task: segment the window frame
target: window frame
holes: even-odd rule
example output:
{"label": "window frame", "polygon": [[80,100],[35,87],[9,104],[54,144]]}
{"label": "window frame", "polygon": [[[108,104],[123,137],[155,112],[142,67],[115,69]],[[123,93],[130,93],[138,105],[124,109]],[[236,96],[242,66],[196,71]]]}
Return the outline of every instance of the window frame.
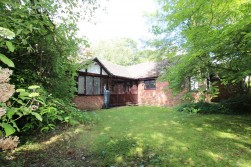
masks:
{"label": "window frame", "polygon": [[[79,93],[79,85],[78,85],[77,90],[77,95],[82,96],[99,96],[104,94],[104,85],[105,85],[107,90],[108,86],[108,77],[104,76],[105,77],[101,76],[85,75],[86,76],[80,75],[78,77],[78,84],[79,84],[79,77],[84,77],[84,82],[82,86],[84,87],[84,93]],[[95,91],[95,85],[94,81],[95,79],[93,78],[99,78],[99,93],[96,94]],[[86,83],[87,77],[91,78],[91,91],[90,95],[89,92],[87,95],[87,88],[88,84]],[[103,82],[104,80],[105,82],[105,83]]]}
{"label": "window frame", "polygon": [[[156,90],[156,79],[150,79],[148,80],[144,80],[144,90]],[[154,82],[154,87],[147,87],[147,85],[153,85],[149,83],[151,82]]]}

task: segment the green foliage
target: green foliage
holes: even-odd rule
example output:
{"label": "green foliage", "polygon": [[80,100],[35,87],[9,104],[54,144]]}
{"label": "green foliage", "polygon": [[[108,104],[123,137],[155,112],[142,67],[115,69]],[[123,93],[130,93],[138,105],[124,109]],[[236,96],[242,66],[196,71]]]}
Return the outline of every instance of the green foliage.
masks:
{"label": "green foliage", "polygon": [[0,53],[0,60],[5,64],[10,67],[14,67],[14,63],[8,58],[4,55]]}
{"label": "green foliage", "polygon": [[221,101],[222,106],[223,105],[231,111],[231,113],[238,114],[250,114],[251,112],[251,102],[250,104],[251,99],[251,95],[237,95],[232,97],[231,97],[228,99]]}
{"label": "green foliage", "polygon": [[249,95],[237,95],[229,98],[218,103],[209,103],[202,101],[195,103],[186,103],[181,105],[176,108],[177,111],[184,112],[193,113],[212,114],[216,114],[214,113],[221,114],[250,114],[251,110],[251,106],[250,102],[251,100],[251,96]]}
{"label": "green foliage", "polygon": [[[8,48],[6,49],[10,52],[14,52],[15,48],[12,43],[12,42],[8,41],[11,39],[15,37],[15,33],[6,28],[4,28],[0,26],[0,48]],[[0,53],[0,61],[1,61],[5,64],[10,67],[14,67],[14,63],[8,58],[4,55],[5,54]]]}
{"label": "green foliage", "polygon": [[4,130],[5,134],[5,136],[9,136],[15,132],[16,131],[13,127],[13,126],[7,123],[2,122],[1,125],[1,126]]}
{"label": "green foliage", "polygon": [[[33,130],[47,131],[55,128],[56,124],[60,122],[67,123],[74,126],[78,121],[90,122],[93,120],[86,115],[79,114],[80,118],[76,118],[75,113],[77,109],[70,103],[76,90],[74,77],[76,72],[76,65],[79,46],[84,46],[88,44],[87,40],[77,37],[77,22],[81,19],[90,19],[99,5],[96,0],[87,0],[81,1],[77,0],[63,1],[46,0],[42,1],[37,0],[29,1],[17,1],[7,0],[0,3],[0,67],[4,66],[15,67],[12,77],[10,82],[17,88],[15,96],[11,98],[9,102],[5,103],[1,103],[0,132],[1,137],[11,135],[16,132],[24,133]],[[42,89],[35,85],[41,85]],[[14,90],[14,86],[10,87]],[[27,87],[29,89],[21,89]],[[4,102],[8,100],[6,97]]]}
{"label": "green foliage", "polygon": [[1,104],[7,108],[7,113],[1,117],[0,124],[4,131],[6,136],[13,134],[17,131],[20,133],[26,132],[30,132],[32,130],[39,130],[42,132],[46,132],[55,128],[58,123],[66,123],[72,126],[80,124],[91,124],[95,122],[97,118],[95,113],[89,114],[85,112],[78,110],[74,105],[70,103],[66,103],[62,99],[58,99],[53,97],[47,93],[44,89],[40,89],[38,85],[28,86],[28,89],[17,89],[16,92],[18,93],[17,97],[11,97],[12,102],[12,106],[7,106],[3,103]]}
{"label": "green foliage", "polygon": [[[152,107],[139,107],[132,106],[128,107],[117,107],[104,111],[96,111],[101,121],[92,126],[78,126],[71,128],[56,128],[54,132],[43,134],[38,134],[29,138],[29,141],[19,147],[18,151],[14,151],[10,153],[1,152],[0,161],[3,166],[29,166],[31,163],[34,166],[116,166],[135,166],[140,167],[147,166],[178,166],[228,166],[232,167],[239,166],[245,167],[250,166],[251,160],[250,144],[251,140],[250,135],[251,118],[246,116],[237,116],[217,114],[200,115],[198,114],[190,114],[183,112],[175,112],[172,108]],[[15,161],[9,158],[10,156],[15,157]]]}
{"label": "green foliage", "polygon": [[224,114],[231,113],[231,112],[227,107],[220,103],[209,103],[201,101],[200,102],[194,103],[189,103],[181,105],[177,107],[177,111],[184,112],[193,113],[210,114]]}
{"label": "green foliage", "polygon": [[[223,1],[219,0],[213,1],[203,1],[205,0],[193,1],[190,0],[186,1],[182,0],[168,1],[160,0],[159,3],[160,7],[153,19],[153,31],[157,36],[156,40],[151,43],[157,48],[162,58],[167,58],[170,63],[170,67],[166,72],[166,80],[168,80],[171,88],[175,91],[181,91],[186,78],[193,76],[199,79],[209,78],[209,75],[214,74],[220,78],[221,83],[225,84],[234,83],[234,84],[243,83],[245,77],[251,74],[250,68],[249,68],[251,61],[250,54],[251,38],[250,31],[251,33],[250,18],[250,10],[251,4],[249,0],[245,0],[241,1],[237,0],[229,0]],[[246,93],[242,91],[241,93]]]}
{"label": "green foliage", "polygon": [[[18,94],[17,98],[12,97],[13,102],[11,106],[6,106],[5,102],[0,105],[4,106],[7,110],[7,113],[1,117],[1,120],[0,120],[2,128],[3,128],[6,136],[13,135],[16,131],[20,131],[19,125],[18,125],[17,121],[22,118],[25,117],[31,117],[33,121],[33,122],[37,122],[37,120],[41,122],[43,121],[42,115],[38,112],[37,111],[38,106],[42,104],[44,104],[37,98],[39,95],[39,93],[35,91],[37,91],[38,86],[32,86],[30,91],[26,91],[25,89],[19,89],[16,91],[20,94]],[[27,124],[31,124],[29,123],[27,122]]]}
{"label": "green foliage", "polygon": [[17,88],[35,84],[41,84],[47,91],[52,93],[54,97],[62,98],[66,101],[70,102],[75,91],[75,82],[73,78],[75,76],[76,68],[76,57],[78,53],[79,46],[83,46],[87,45],[87,40],[77,37],[77,21],[84,18],[86,19],[93,14],[99,5],[96,0],[80,1],[76,0],[68,1],[56,1],[52,0],[38,1],[15,1],[7,0],[4,2],[0,2],[0,30],[1,34],[0,49],[0,60],[5,62],[0,66],[5,66],[4,63],[14,68],[14,65],[9,62],[10,58],[14,63],[17,69],[13,74],[11,82],[16,85]]}
{"label": "green foliage", "polygon": [[95,56],[102,59],[112,62],[116,64],[125,65],[131,65],[140,63],[145,61],[150,60],[153,53],[149,50],[140,49],[137,42],[129,38],[123,38],[119,39],[115,39],[106,41],[102,41],[97,44],[92,48]]}

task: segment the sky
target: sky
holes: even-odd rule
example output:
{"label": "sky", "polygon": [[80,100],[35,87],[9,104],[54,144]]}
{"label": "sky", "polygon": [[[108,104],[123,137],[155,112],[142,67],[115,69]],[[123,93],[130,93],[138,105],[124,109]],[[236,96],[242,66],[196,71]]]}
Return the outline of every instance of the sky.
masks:
{"label": "sky", "polygon": [[138,40],[150,37],[149,28],[149,24],[147,24],[147,19],[143,16],[146,12],[150,13],[155,11],[156,7],[154,0],[108,0],[110,1],[105,1],[101,4],[106,7],[106,11],[101,10],[97,12],[96,17],[94,20],[95,24],[94,23],[80,22],[79,25],[80,31],[80,35],[83,35],[87,37],[91,43],[95,43],[102,40],[107,40],[117,38],[121,38],[125,37],[135,39],[133,40]]}

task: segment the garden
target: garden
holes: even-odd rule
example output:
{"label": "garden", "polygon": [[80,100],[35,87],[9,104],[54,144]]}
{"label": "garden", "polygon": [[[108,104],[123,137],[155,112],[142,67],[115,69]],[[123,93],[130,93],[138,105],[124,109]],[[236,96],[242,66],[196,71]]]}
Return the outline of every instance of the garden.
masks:
{"label": "garden", "polygon": [[57,128],[53,131],[46,133],[40,133],[21,140],[20,146],[12,152],[1,152],[1,157],[0,161],[3,166],[236,166],[243,167],[250,166],[251,162],[250,158],[251,154],[251,118],[246,116],[227,115],[215,114],[197,114],[185,112],[179,112],[174,108],[152,107],[120,107],[109,109],[95,111],[87,113],[90,118],[87,122],[74,127],[62,126]]}

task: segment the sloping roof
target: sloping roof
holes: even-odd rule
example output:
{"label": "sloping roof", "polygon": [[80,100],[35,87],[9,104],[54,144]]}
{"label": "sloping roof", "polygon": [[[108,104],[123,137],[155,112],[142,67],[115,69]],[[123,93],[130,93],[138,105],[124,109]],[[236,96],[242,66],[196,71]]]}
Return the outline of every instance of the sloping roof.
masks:
{"label": "sloping roof", "polygon": [[111,74],[117,76],[125,77],[129,77],[130,79],[130,75],[129,71],[128,71],[126,66],[124,66],[116,64],[113,63],[108,61],[102,60],[96,58],[109,72]]}
{"label": "sloping roof", "polygon": [[94,61],[99,61],[108,72],[113,75],[123,77],[137,79],[143,78],[147,78],[158,77],[160,74],[164,65],[162,62],[147,62],[129,66],[124,66],[116,64],[103,60],[101,60],[97,58],[95,58]]}
{"label": "sloping roof", "polygon": [[144,62],[146,63],[135,64],[137,65],[128,66],[127,69],[129,72],[131,77],[136,78],[142,78],[157,77],[159,76],[161,69],[158,68],[158,63],[156,62]]}

